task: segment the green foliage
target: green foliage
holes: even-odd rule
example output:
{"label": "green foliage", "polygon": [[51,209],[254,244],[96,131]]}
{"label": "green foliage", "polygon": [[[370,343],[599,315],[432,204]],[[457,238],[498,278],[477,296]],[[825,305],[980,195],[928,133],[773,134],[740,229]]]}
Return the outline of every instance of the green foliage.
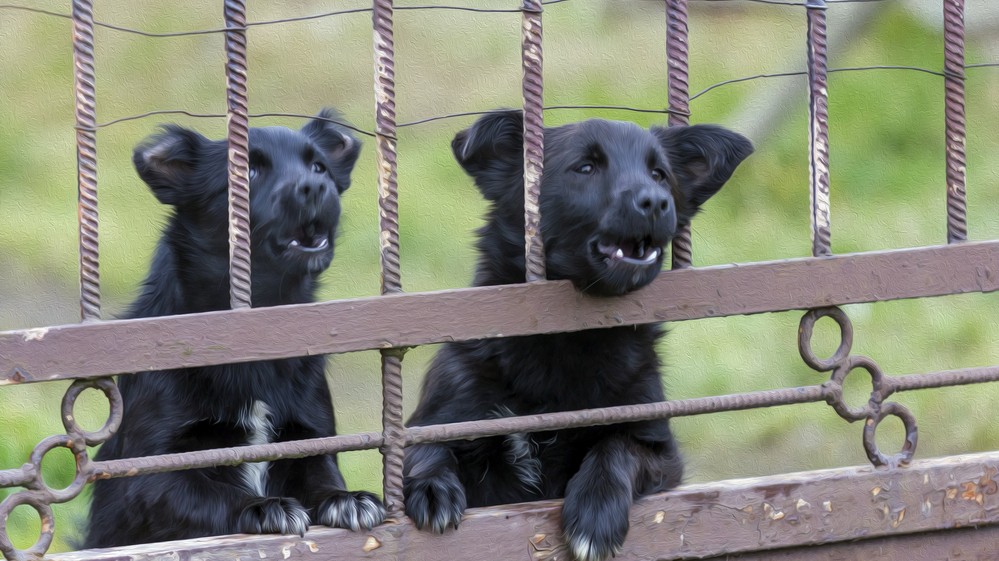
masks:
{"label": "green foliage", "polygon": [[[5,107],[0,118],[0,330],[76,321],[76,204],[70,23],[66,20],[0,9],[0,91]],[[829,77],[833,247],[836,253],[937,244],[945,242],[943,80],[930,74],[884,70],[834,73]],[[691,103],[692,121],[728,123],[757,109],[778,86],[793,86],[773,133],[753,139],[758,149],[695,223],[694,242],[698,266],[808,256],[809,252],[806,81],[795,76],[740,83],[713,90]],[[395,17],[399,122],[448,113],[520,106],[519,16],[402,10]],[[565,2],[545,9],[546,104],[599,104],[662,108],[666,105],[665,29],[660,2]],[[356,126],[373,129],[370,17],[360,14],[250,29],[249,35],[250,111],[314,113],[323,105],[336,105]],[[472,116],[400,129],[398,141],[403,280],[407,292],[467,286],[476,260],[471,239],[485,205],[450,156],[449,140]],[[693,481],[864,463],[859,427],[845,424],[824,403],[675,420]],[[683,398],[819,383],[825,377],[806,368],[794,350],[799,312],[677,323],[662,345],[669,396]],[[170,107],[211,114],[224,112],[223,41],[217,34],[178,38],[144,38],[100,28],[97,32],[98,121]],[[857,331],[854,353],[872,356],[890,375],[999,363],[995,294],[846,307]],[[179,122],[216,138],[224,135],[224,120],[169,116],[121,123],[100,131],[101,278],[107,318],[121,311],[141,281],[166,210],[156,203],[131,170],[130,149],[162,122]],[[803,69],[804,17],[800,10],[730,4],[723,8],[691,3],[691,94],[717,81],[759,73]],[[999,435],[990,411],[999,391],[990,385],[902,394],[893,398],[912,408],[921,425],[919,457],[997,448]],[[324,280],[323,299],[378,294],[378,218],[373,141],[367,138],[352,188],[346,195],[337,259]],[[999,75],[993,68],[967,72],[969,233],[973,239],[999,238],[999,109],[995,96]],[[866,24],[860,38],[829,60],[832,68],[883,63],[941,68],[942,35],[909,16],[903,7],[890,7]],[[0,469],[20,466],[36,442],[61,430],[58,407],[65,383],[0,389]],[[333,357],[331,375],[341,433],[380,429],[378,354],[364,352]],[[99,4],[96,19],[153,32],[221,27],[221,5],[140,0]],[[380,457],[371,451],[341,455],[341,465],[352,488],[380,489]],[[328,3],[251,3],[250,21],[323,12]],[[664,116],[603,110],[548,111],[545,122],[556,124],[596,116],[662,124]],[[57,506],[57,550],[67,549],[84,519],[84,500]],[[405,362],[406,412],[413,410],[424,366],[434,348],[410,351]],[[38,531],[21,509],[11,523],[17,545],[28,546]],[[46,462],[46,480],[63,487],[72,477],[71,461]],[[984,60],[983,45],[968,41],[968,61]],[[253,124],[301,126],[302,120],[267,118]],[[899,446],[898,430],[884,429],[885,447]],[[62,12],[66,2],[43,0],[37,6]],[[100,406],[80,412],[100,424]],[[336,10],[368,5],[360,2],[337,3]],[[836,346],[835,337],[826,336],[823,348]]]}

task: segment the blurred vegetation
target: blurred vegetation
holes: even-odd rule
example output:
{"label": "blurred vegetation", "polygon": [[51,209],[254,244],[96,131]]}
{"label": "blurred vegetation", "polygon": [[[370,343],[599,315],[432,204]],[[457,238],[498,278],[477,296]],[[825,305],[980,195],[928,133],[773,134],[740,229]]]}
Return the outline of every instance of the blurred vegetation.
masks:
{"label": "blurred vegetation", "polygon": [[[76,322],[77,251],[71,24],[65,19],[0,8],[0,330]],[[832,73],[829,78],[833,248],[838,253],[939,244],[945,242],[943,85],[940,77],[905,70]],[[808,256],[809,243],[806,82],[804,76],[743,82],[714,90],[692,102],[692,120],[747,128],[758,149],[694,224],[695,260],[699,266]],[[399,123],[448,113],[520,106],[519,15],[427,10],[396,13],[397,86]],[[661,2],[571,1],[547,7],[545,18],[545,104],[609,104],[662,109],[666,104],[665,26]],[[249,29],[249,91],[251,112],[315,113],[323,105],[338,106],[355,125],[373,130],[371,17],[363,13]],[[467,286],[475,263],[471,237],[485,205],[449,155],[449,139],[473,120],[469,116],[400,129],[398,146],[404,288],[411,292]],[[859,426],[848,426],[824,403],[679,419],[674,423],[695,481],[865,463]],[[798,312],[675,323],[662,348],[668,394],[684,398],[817,383],[823,377],[807,368],[795,350]],[[98,27],[96,59],[99,122],[158,109],[224,113],[223,38],[217,34],[152,39]],[[846,306],[856,330],[855,354],[869,355],[892,375],[999,363],[997,296],[993,294]],[[177,122],[217,138],[224,136],[224,120],[177,117],[124,121],[98,133],[102,283],[105,318],[122,311],[141,281],[165,213],[130,169],[130,149],[162,122]],[[720,80],[767,72],[803,70],[805,20],[802,8],[741,3],[690,3],[691,93]],[[855,4],[830,5],[830,39],[851,27],[855,38],[829,58],[831,67],[888,64],[942,68],[942,31],[908,9],[923,2],[887,3],[861,23]],[[991,385],[907,393],[892,397],[910,407],[921,424],[919,458],[998,448],[999,428],[992,420],[999,388]],[[972,239],[999,239],[999,69],[969,69],[967,83],[969,232]],[[324,300],[378,294],[377,206],[373,141],[368,140],[347,194],[337,259],[324,278]],[[62,431],[58,410],[65,384],[51,383],[0,389],[0,469],[21,466],[39,439]],[[378,354],[364,352],[333,357],[330,371],[341,432],[380,429]],[[95,19],[153,32],[221,28],[221,2],[98,2]],[[365,6],[365,3],[312,0],[298,3],[250,3],[250,22]],[[376,452],[342,454],[341,464],[352,488],[380,488],[380,459]],[[56,551],[69,548],[84,520],[85,499],[57,506]],[[545,113],[549,125],[600,116],[651,124],[665,121],[662,115],[596,110],[562,110]],[[424,365],[435,349],[419,348],[405,360],[406,412],[413,409]],[[10,521],[16,546],[28,547],[38,534],[37,516],[20,506]],[[72,478],[71,456],[55,452],[46,458],[46,481],[64,487]],[[968,40],[968,63],[997,60],[999,41],[987,36]],[[99,396],[89,396],[77,414],[93,427],[102,422],[107,409]],[[779,117],[770,128],[753,128],[755,109],[777,103]],[[901,430],[890,425],[878,435],[888,450],[898,449]],[[817,334],[830,352],[837,343],[831,321]],[[968,22],[989,9],[987,0],[968,1]],[[66,13],[65,1],[34,0],[33,6]],[[301,126],[301,119],[256,119],[253,124]],[[515,9],[516,1],[491,3]]]}

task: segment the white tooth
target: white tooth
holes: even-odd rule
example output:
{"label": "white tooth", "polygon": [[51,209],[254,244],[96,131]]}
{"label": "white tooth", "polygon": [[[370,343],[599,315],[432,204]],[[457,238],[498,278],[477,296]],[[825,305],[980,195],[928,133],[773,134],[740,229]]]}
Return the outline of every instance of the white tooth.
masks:
{"label": "white tooth", "polygon": [[624,256],[623,250],[619,247],[614,254],[614,257],[618,259],[622,259]]}
{"label": "white tooth", "polygon": [[321,249],[327,247],[329,242],[328,238],[323,238],[318,245],[317,248]]}
{"label": "white tooth", "polygon": [[301,244],[297,241],[299,240],[292,240],[289,245],[289,246],[294,247],[296,247],[300,245]]}
{"label": "white tooth", "polygon": [[644,261],[645,263],[650,264],[654,262],[659,256],[660,250],[659,248],[654,248],[647,257]]}

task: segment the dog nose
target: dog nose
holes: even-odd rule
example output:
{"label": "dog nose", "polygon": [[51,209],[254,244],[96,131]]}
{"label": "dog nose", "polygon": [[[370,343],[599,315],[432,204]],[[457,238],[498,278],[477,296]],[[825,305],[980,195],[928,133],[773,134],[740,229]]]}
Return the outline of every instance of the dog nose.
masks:
{"label": "dog nose", "polygon": [[638,190],[634,199],[634,205],[637,211],[643,216],[658,219],[666,216],[670,209],[671,203],[671,197],[669,193],[658,187],[645,187]]}
{"label": "dog nose", "polygon": [[309,206],[320,204],[326,196],[328,191],[326,185],[322,183],[314,184],[306,182],[298,185],[295,190],[295,194],[301,204]]}

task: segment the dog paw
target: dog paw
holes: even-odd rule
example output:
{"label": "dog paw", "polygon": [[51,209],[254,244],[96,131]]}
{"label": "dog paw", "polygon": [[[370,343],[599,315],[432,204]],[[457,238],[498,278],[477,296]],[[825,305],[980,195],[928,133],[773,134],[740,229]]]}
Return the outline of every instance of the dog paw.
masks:
{"label": "dog paw", "polygon": [[628,515],[630,507],[630,500],[620,500],[616,498],[597,499],[593,497],[580,497],[567,494],[562,514],[565,539],[574,558],[578,561],[602,561],[621,552],[629,527]]}
{"label": "dog paw", "polygon": [[377,496],[364,491],[354,492],[343,491],[334,494],[323,501],[317,510],[317,522],[323,525],[340,528],[347,528],[354,531],[370,529],[384,521],[386,514],[385,508]]}
{"label": "dog paw", "polygon": [[298,501],[292,498],[276,497],[264,497],[249,502],[243,509],[239,515],[237,524],[239,532],[260,534],[269,533],[292,534],[304,535],[310,523],[309,514]]}
{"label": "dog paw", "polygon": [[465,491],[456,474],[450,471],[445,471],[438,476],[424,478],[406,478],[404,493],[405,497],[405,511],[419,529],[428,529],[440,535],[448,528],[457,528],[467,504]]}

